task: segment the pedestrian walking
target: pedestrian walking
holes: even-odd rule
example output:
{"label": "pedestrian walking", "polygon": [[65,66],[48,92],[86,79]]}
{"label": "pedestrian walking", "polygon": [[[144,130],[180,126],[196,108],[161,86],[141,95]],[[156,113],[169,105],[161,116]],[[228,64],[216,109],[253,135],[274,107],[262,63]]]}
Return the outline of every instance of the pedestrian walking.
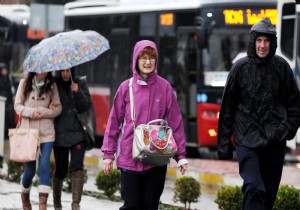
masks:
{"label": "pedestrian walking", "polygon": [[[134,160],[132,157],[133,131],[134,125],[131,118],[130,102],[129,83],[130,79],[127,79],[119,86],[114,99],[104,137],[102,148],[104,163],[103,167],[104,173],[108,175],[113,166],[113,163],[116,158],[116,164],[121,172],[121,196],[124,201],[124,205],[119,208],[123,210],[128,209],[158,210],[160,197],[163,191],[166,175],[167,165],[156,167]],[[175,158],[182,174],[186,174],[187,166],[184,131],[181,113],[173,90],[169,82],[158,75],[158,51],[155,43],[148,40],[143,40],[136,43],[133,54],[133,61],[132,65],[134,98],[135,116],[135,126],[146,123],[155,119],[166,119],[169,125],[173,130],[173,135],[178,147],[177,154]]]}
{"label": "pedestrian walking", "polygon": [[[66,177],[68,173],[68,168],[70,168],[72,197],[72,210],[79,210],[83,189],[85,173],[84,172],[84,157],[86,148],[86,144],[84,136],[84,132],[82,128],[77,115],[85,112],[89,110],[92,104],[91,98],[85,78],[75,76],[75,70],[66,69],[66,70],[57,71],[56,82],[62,107],[62,112],[55,120],[55,141],[53,151],[54,149],[55,168],[52,182],[53,192],[54,210],[62,210],[61,200],[61,196],[63,181]],[[68,167],[69,161],[69,155],[70,157],[70,167]]]}
{"label": "pedestrian walking", "polygon": [[9,73],[7,67],[4,63],[0,63],[0,96],[2,96],[6,98],[5,105],[5,126],[4,135],[7,140],[8,136],[8,129],[15,127],[14,116],[14,108],[13,97],[12,86],[11,82],[9,78]]}
{"label": "pedestrian walking", "polygon": [[[286,140],[292,140],[300,124],[300,95],[290,67],[282,57],[275,55],[277,43],[276,31],[268,18],[264,18],[253,26],[250,31],[247,56],[238,60],[232,67],[229,74],[223,95],[219,120],[218,137],[218,157],[222,160],[231,159],[233,155],[234,145],[239,164],[239,172],[243,182],[242,190],[243,192],[243,199],[242,210],[272,210],[276,197],[282,174],[286,145]],[[232,141],[233,134],[234,144]]]}
{"label": "pedestrian walking", "polygon": [[[55,138],[53,119],[61,113],[61,107],[58,92],[51,72],[47,72],[39,74],[31,72],[29,72],[26,78],[21,79],[16,95],[14,107],[16,113],[22,117],[22,122],[20,126],[22,128],[35,128],[39,130],[40,152],[41,152],[37,160],[38,161],[39,177],[40,177],[38,191],[39,189],[39,210],[47,210],[47,201],[50,190],[50,156]],[[36,161],[24,163],[24,171],[21,180],[21,196],[23,209],[27,210],[31,210],[30,195],[30,191],[32,184],[32,180],[36,173]],[[50,102],[56,105],[55,107],[50,106]]]}

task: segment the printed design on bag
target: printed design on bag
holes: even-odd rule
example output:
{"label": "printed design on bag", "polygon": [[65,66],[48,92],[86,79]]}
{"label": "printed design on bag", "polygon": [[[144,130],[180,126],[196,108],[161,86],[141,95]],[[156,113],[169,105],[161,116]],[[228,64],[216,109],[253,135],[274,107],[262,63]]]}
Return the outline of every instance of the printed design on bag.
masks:
{"label": "printed design on bag", "polygon": [[150,144],[150,140],[149,133],[148,131],[144,131],[144,141],[145,145],[149,145]]}
{"label": "printed design on bag", "polygon": [[[155,151],[162,154],[169,154],[173,152],[173,150],[177,150],[177,146],[174,139],[172,135],[170,137],[170,133],[167,133],[163,130],[159,130],[153,129],[151,132],[151,143],[153,144],[150,144],[150,151],[154,152]],[[148,135],[149,137],[149,132]],[[146,133],[145,131],[144,133]],[[145,137],[145,135],[143,136]],[[145,138],[143,139],[145,140]]]}

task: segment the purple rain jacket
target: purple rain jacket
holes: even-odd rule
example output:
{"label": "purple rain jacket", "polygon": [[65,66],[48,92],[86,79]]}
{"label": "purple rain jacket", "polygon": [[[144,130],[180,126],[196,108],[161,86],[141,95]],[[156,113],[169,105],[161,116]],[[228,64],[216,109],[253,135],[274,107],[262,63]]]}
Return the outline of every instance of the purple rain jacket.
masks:
{"label": "purple rain jacket", "polygon": [[[138,57],[143,48],[150,46],[157,51],[157,46],[151,41],[143,40],[136,43],[133,54],[133,63],[132,67],[133,77],[134,104],[136,117],[136,127],[140,124],[145,124],[150,121],[156,119],[166,119],[169,125],[173,130],[173,135],[178,147],[177,155],[174,158],[178,161],[185,158],[186,152],[184,130],[181,113],[173,89],[168,81],[157,75],[157,62],[154,70],[148,77],[145,82],[137,72],[136,68]],[[117,167],[134,171],[143,171],[155,166],[153,166],[136,161],[132,157],[133,125],[131,118],[129,88],[129,79],[121,83],[116,93],[108,121],[101,150],[104,154],[102,159],[115,159],[115,153]]]}

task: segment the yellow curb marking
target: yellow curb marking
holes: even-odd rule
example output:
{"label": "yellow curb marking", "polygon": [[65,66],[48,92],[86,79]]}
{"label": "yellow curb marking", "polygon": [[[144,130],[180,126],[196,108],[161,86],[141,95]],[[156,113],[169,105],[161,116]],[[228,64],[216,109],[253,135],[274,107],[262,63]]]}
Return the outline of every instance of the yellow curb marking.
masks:
{"label": "yellow curb marking", "polygon": [[165,176],[172,178],[176,178],[177,174],[177,172],[176,168],[167,168],[167,175]]}
{"label": "yellow curb marking", "polygon": [[91,157],[85,156],[84,159],[84,164],[88,165],[97,166],[98,166],[98,157],[89,156]]}
{"label": "yellow curb marking", "polygon": [[217,192],[223,184],[224,182],[223,178],[221,175],[217,175],[209,173],[201,173],[203,174],[199,174],[199,181],[201,185],[201,191],[207,193],[212,194],[216,194]]}

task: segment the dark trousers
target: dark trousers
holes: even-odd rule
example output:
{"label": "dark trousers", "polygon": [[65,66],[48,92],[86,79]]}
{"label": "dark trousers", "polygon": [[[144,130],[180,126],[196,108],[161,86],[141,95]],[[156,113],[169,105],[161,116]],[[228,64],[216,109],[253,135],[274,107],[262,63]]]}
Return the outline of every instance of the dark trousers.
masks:
{"label": "dark trousers", "polygon": [[67,174],[68,171],[69,153],[71,154],[70,168],[70,172],[76,171],[85,169],[84,168],[84,164],[83,164],[86,146],[84,141],[81,142],[76,144],[71,146],[72,147],[65,147],[55,146],[53,147],[55,162],[55,167],[54,176],[60,180],[65,178]]}
{"label": "dark trousers", "polygon": [[255,149],[251,148],[247,148],[242,146],[236,146],[236,151],[237,157],[239,164],[239,172],[244,182],[242,187],[243,195],[243,210],[272,210],[275,201],[281,178],[284,161],[286,143],[284,140],[283,142],[270,144],[263,148],[259,148]]}
{"label": "dark trousers", "polygon": [[164,188],[167,165],[160,167],[156,167],[148,170],[144,173],[138,173],[125,171],[121,170],[121,196],[124,201],[124,205],[119,210],[157,210],[159,205],[160,197],[162,193]]}

